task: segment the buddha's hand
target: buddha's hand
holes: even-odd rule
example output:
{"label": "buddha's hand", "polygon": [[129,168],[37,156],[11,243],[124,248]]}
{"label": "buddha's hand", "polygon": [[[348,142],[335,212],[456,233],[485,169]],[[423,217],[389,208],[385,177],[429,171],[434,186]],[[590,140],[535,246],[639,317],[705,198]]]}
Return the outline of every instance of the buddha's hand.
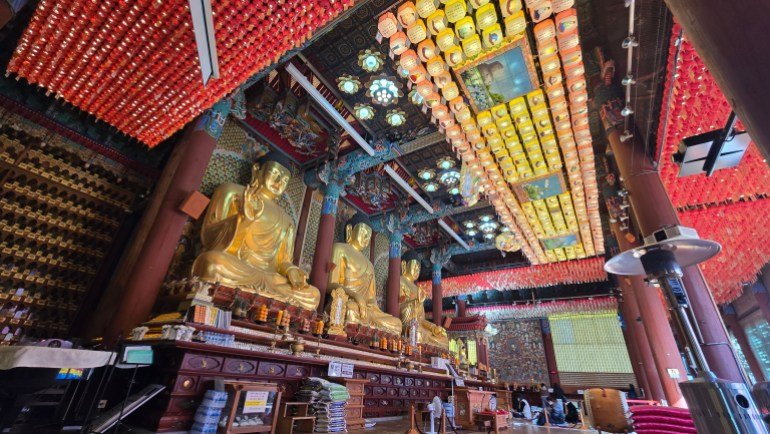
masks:
{"label": "buddha's hand", "polygon": [[287,278],[289,282],[293,289],[304,289],[307,285],[307,274],[301,269],[297,267],[293,267],[287,271]]}
{"label": "buddha's hand", "polygon": [[259,185],[255,183],[249,183],[244,190],[244,203],[243,205],[244,213],[247,219],[252,220],[259,218],[264,210],[264,203],[263,199],[259,197],[258,191]]}

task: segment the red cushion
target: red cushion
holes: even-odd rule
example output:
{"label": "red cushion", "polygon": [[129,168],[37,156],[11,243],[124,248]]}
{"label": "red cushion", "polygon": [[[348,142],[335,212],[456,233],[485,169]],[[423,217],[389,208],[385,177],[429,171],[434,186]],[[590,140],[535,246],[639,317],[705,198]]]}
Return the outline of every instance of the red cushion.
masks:
{"label": "red cushion", "polygon": [[672,407],[650,406],[634,406],[629,410],[635,415],[653,415],[675,417],[691,419],[691,415],[687,409],[683,409]]}
{"label": "red cushion", "polygon": [[637,433],[638,434],[645,434],[652,431],[660,431],[669,432],[673,434],[697,434],[697,430],[693,427],[684,427],[677,425],[668,424],[664,423],[638,423],[634,422],[634,427]]}
{"label": "red cushion", "polygon": [[636,423],[662,423],[686,427],[695,427],[691,419],[677,418],[665,416],[646,416],[633,415],[632,420]]}

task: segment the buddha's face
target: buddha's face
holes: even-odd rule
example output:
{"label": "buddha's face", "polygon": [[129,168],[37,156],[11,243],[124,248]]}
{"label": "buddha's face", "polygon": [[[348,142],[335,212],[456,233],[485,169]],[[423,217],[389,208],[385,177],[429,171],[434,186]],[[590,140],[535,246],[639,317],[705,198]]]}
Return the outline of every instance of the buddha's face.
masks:
{"label": "buddha's face", "polygon": [[411,281],[416,280],[420,273],[421,266],[419,260],[414,259],[407,261],[402,262],[402,275]]}
{"label": "buddha's face", "polygon": [[279,163],[273,161],[269,161],[262,166],[258,174],[259,185],[272,196],[277,197],[283,194],[291,177],[291,175],[288,169]]}
{"label": "buddha's face", "polygon": [[368,246],[370,242],[372,233],[372,229],[365,223],[358,223],[352,227],[348,225],[347,230],[347,242],[355,247],[360,250]]}

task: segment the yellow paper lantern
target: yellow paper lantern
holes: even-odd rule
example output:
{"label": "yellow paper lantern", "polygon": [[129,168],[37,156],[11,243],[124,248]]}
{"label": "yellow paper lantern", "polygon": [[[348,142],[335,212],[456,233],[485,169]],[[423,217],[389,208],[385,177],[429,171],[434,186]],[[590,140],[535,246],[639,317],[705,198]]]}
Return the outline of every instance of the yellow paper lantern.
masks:
{"label": "yellow paper lantern", "polygon": [[416,9],[420,17],[425,18],[429,17],[432,13],[436,12],[438,4],[438,0],[417,0],[416,5]]}
{"label": "yellow paper lantern", "polygon": [[456,113],[455,112],[455,117],[458,122],[461,123],[467,122],[468,120],[472,119],[472,114],[469,108],[466,107],[466,108]]}
{"label": "yellow paper lantern", "polygon": [[459,89],[457,85],[453,82],[451,82],[442,89],[442,94],[445,100],[449,101],[459,96]]}
{"label": "yellow paper lantern", "polygon": [[408,49],[408,37],[404,32],[400,31],[393,35],[390,39],[390,48],[392,52],[396,55],[400,55]]}
{"label": "yellow paper lantern", "polygon": [[497,13],[493,4],[487,3],[476,10],[475,17],[478,28],[483,30],[497,22]]}
{"label": "yellow paper lantern", "polygon": [[456,45],[457,41],[451,29],[447,28],[441,32],[436,36],[436,43],[438,47],[441,51],[446,51],[452,46]]}
{"label": "yellow paper lantern", "polygon": [[415,51],[410,49],[402,53],[399,60],[399,63],[401,67],[408,71],[410,71],[420,65],[419,59]]}
{"label": "yellow paper lantern", "polygon": [[515,117],[527,112],[526,102],[523,97],[519,97],[514,99],[509,102],[509,107],[511,114]]}
{"label": "yellow paper lantern", "polygon": [[469,16],[465,16],[459,20],[454,24],[455,33],[458,39],[462,40],[476,33],[476,29],[475,24],[473,18]]}
{"label": "yellow paper lantern", "polygon": [[515,38],[524,34],[526,30],[526,20],[523,11],[519,11],[504,19],[505,29],[506,36],[510,38]]}
{"label": "yellow paper lantern", "polygon": [[503,40],[503,33],[502,29],[500,25],[496,23],[484,29],[482,35],[483,44],[486,49],[492,48],[500,44]]}
{"label": "yellow paper lantern", "polygon": [[454,67],[458,65],[464,61],[464,55],[462,49],[455,45],[448,49],[444,53],[444,58],[446,62],[450,67]]}
{"label": "yellow paper lantern", "polygon": [[472,58],[476,56],[481,52],[482,48],[481,40],[478,34],[475,34],[467,38],[462,41],[462,48],[464,53],[467,58]]}
{"label": "yellow paper lantern", "polygon": [[448,23],[445,12],[442,10],[437,10],[426,19],[427,23],[428,30],[430,31],[431,35],[435,36],[448,27]]}
{"label": "yellow paper lantern", "polygon": [[482,128],[488,125],[493,123],[493,119],[492,115],[490,111],[486,111],[479,113],[477,116],[477,120],[478,126]]}
{"label": "yellow paper lantern", "polygon": [[436,85],[439,89],[442,89],[447,85],[452,82],[452,79],[450,74],[449,71],[445,71],[433,77],[433,80]]}
{"label": "yellow paper lantern", "polygon": [[413,24],[417,19],[417,13],[415,5],[412,1],[408,1],[399,6],[397,12],[397,16],[398,20],[402,27],[407,28]]}
{"label": "yellow paper lantern", "polygon": [[407,30],[407,35],[412,44],[416,44],[426,39],[427,37],[427,30],[425,24],[421,19],[417,19]]}
{"label": "yellow paper lantern", "polygon": [[431,39],[426,39],[418,44],[417,49],[417,53],[421,61],[426,62],[431,58],[436,55],[436,47]]}
{"label": "yellow paper lantern", "polygon": [[500,0],[499,3],[500,7],[503,17],[508,17],[522,10],[522,4],[521,0]]}
{"label": "yellow paper lantern", "polygon": [[467,14],[467,8],[465,0],[448,0],[446,3],[444,8],[448,22],[455,23]]}
{"label": "yellow paper lantern", "polygon": [[492,118],[496,121],[508,115],[508,111],[504,103],[495,106],[490,109],[490,111]]}
{"label": "yellow paper lantern", "polygon": [[489,3],[489,0],[470,0],[471,7],[474,9],[477,9]]}
{"label": "yellow paper lantern", "polygon": [[429,75],[433,77],[447,71],[447,65],[440,56],[436,55],[430,59],[426,63],[426,69]]}
{"label": "yellow paper lantern", "polygon": [[381,15],[378,21],[378,30],[381,35],[386,38],[389,38],[398,31],[398,24],[397,20],[395,16],[392,12],[388,12],[382,15]]}

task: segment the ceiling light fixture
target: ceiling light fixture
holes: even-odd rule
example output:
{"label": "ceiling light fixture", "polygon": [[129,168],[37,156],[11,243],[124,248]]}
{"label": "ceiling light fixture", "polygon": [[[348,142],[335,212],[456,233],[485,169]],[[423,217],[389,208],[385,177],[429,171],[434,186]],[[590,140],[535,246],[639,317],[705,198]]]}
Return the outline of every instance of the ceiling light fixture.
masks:
{"label": "ceiling light fixture", "polygon": [[372,106],[366,104],[362,104],[360,103],[355,105],[354,110],[356,118],[360,120],[370,120],[374,118],[375,112]]}
{"label": "ceiling light fixture", "polygon": [[401,85],[396,83],[392,77],[384,76],[379,76],[371,79],[366,83],[367,93],[366,95],[372,99],[373,103],[383,106],[387,106],[397,102],[399,97],[403,96],[403,93],[400,89]]}
{"label": "ceiling light fixture", "polygon": [[453,186],[459,183],[460,177],[460,173],[456,168],[451,168],[442,171],[439,176],[439,182],[446,186]]}
{"label": "ceiling light fixture", "polygon": [[418,177],[423,180],[427,181],[433,179],[435,176],[435,171],[431,169],[422,169],[418,171]]}
{"label": "ceiling light fixture", "polygon": [[351,95],[357,93],[361,86],[361,82],[357,78],[349,74],[345,74],[336,79],[338,88],[343,92]]}
{"label": "ceiling light fixture", "polygon": [[386,117],[386,121],[392,126],[397,127],[403,125],[406,121],[405,111],[398,109],[392,109],[387,112]]}
{"label": "ceiling light fixture", "polygon": [[427,192],[432,193],[438,191],[439,187],[437,183],[433,182],[429,182],[423,185],[423,189]]}
{"label": "ceiling light fixture", "polygon": [[436,162],[438,168],[444,170],[446,170],[455,167],[456,163],[454,159],[450,156],[446,156],[441,158]]}
{"label": "ceiling light fixture", "polygon": [[369,49],[365,49],[360,52],[358,56],[358,63],[361,68],[365,71],[371,73],[377,72],[381,69],[384,64],[385,57],[382,52]]}

